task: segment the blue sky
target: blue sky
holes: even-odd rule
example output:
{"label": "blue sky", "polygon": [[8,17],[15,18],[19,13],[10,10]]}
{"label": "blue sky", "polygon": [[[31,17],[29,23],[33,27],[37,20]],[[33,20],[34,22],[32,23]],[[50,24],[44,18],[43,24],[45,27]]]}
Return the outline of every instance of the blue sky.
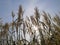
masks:
{"label": "blue sky", "polygon": [[2,18],[3,22],[6,23],[7,22],[11,22],[11,20],[12,22],[11,13],[13,10],[16,16],[18,12],[19,5],[22,5],[24,10],[25,10],[24,17],[27,15],[28,16],[32,15],[34,11],[34,8],[37,7],[38,7],[38,8],[41,12],[42,10],[52,13],[52,12],[56,12],[56,14],[59,10],[60,12],[60,0],[0,0],[0,18]]}

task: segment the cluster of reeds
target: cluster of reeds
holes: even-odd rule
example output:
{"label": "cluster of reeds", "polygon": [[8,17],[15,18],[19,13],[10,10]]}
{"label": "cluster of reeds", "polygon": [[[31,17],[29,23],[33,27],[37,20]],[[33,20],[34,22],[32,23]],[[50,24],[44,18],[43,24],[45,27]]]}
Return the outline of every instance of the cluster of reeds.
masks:
{"label": "cluster of reeds", "polygon": [[[60,17],[57,15],[60,15],[60,14],[56,14],[56,16],[52,17],[51,18],[51,14],[47,13],[44,11],[42,11],[42,14],[41,14],[36,6],[35,10],[34,15],[33,15],[29,17],[26,16],[26,20],[24,17],[23,19],[24,11],[22,7],[22,5],[20,5],[19,8],[17,16],[17,20],[15,17],[15,15],[13,11],[12,12],[12,21],[13,22],[9,23],[2,24],[1,19],[0,17],[0,45],[60,45]],[[29,42],[28,39],[25,39],[28,37],[26,37],[26,33],[29,34],[30,38]],[[42,15],[43,19],[41,22],[40,20]],[[16,40],[14,39],[17,38]],[[32,13],[32,12],[31,11],[31,13]],[[29,14],[28,13],[28,15],[29,15]],[[21,34],[22,33],[24,34]],[[36,35],[37,34],[39,35]],[[23,35],[23,36],[22,37],[22,35]],[[13,39],[13,37],[14,37],[14,38]]]}

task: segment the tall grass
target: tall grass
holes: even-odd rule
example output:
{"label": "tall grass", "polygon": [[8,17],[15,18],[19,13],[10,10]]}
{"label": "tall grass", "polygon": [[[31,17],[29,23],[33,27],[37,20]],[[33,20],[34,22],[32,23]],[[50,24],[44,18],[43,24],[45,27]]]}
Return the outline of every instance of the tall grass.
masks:
{"label": "tall grass", "polygon": [[[52,18],[51,17],[49,13],[46,13],[45,11],[42,11],[43,12],[42,15],[40,13],[38,8],[35,8],[35,12],[34,12],[34,15],[31,16],[29,17],[26,17],[26,19],[25,18],[23,18],[23,16],[24,14],[23,13],[24,13],[24,11],[22,7],[22,5],[19,6],[19,10],[18,10],[17,19],[15,19],[15,15],[14,12],[12,11],[12,22],[11,23],[6,23],[3,25],[2,22],[0,21],[0,45],[60,45],[60,17],[56,14],[56,16]],[[30,38],[29,42],[28,39],[26,39],[27,37],[26,37],[26,34],[29,34]],[[41,19],[41,16],[43,16],[43,20],[41,22],[40,19]],[[14,35],[17,35],[13,38]],[[13,39],[15,39],[16,38],[15,42]],[[39,32],[39,33],[36,33],[36,32]],[[21,33],[23,33],[23,35]],[[31,12],[31,13],[33,13]],[[13,29],[11,30],[11,29]],[[17,30],[15,31],[15,30]],[[15,34],[13,35],[13,34]],[[37,34],[39,34],[37,35]],[[3,41],[3,40],[5,40]],[[29,15],[29,14],[28,14]],[[60,14],[59,14],[60,15]],[[0,20],[1,20],[1,19]],[[14,19],[15,19],[15,20]],[[35,27],[35,28],[34,28]],[[37,29],[36,28],[37,28]],[[13,32],[14,31],[14,32]],[[21,31],[22,31],[22,32]],[[12,34],[12,35],[11,35]],[[16,37],[17,37],[17,38]],[[5,42],[4,42],[5,41]]]}

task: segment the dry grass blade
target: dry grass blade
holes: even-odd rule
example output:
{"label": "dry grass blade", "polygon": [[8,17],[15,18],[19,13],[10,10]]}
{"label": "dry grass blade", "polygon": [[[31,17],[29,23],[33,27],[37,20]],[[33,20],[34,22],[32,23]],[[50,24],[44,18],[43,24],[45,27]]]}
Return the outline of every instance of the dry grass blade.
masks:
{"label": "dry grass blade", "polygon": [[36,6],[35,10],[35,14],[34,14],[37,21],[37,23],[40,18],[40,14],[38,8]]}

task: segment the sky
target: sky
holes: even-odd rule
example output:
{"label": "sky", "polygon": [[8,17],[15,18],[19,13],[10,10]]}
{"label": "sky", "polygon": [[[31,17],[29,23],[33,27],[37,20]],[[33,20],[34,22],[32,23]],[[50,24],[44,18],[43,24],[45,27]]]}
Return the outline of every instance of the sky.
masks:
{"label": "sky", "polygon": [[37,8],[41,11],[44,11],[42,10],[52,13],[54,13],[52,12],[57,13],[59,10],[60,12],[60,0],[0,0],[0,19],[1,17],[4,23],[9,22],[9,24],[12,20],[11,14],[13,10],[13,12],[14,12],[16,16],[14,17],[16,18],[18,12],[19,6],[19,5],[23,5],[22,6],[24,10],[24,17],[27,16],[33,15],[34,11],[34,8],[37,7],[39,7]]}

